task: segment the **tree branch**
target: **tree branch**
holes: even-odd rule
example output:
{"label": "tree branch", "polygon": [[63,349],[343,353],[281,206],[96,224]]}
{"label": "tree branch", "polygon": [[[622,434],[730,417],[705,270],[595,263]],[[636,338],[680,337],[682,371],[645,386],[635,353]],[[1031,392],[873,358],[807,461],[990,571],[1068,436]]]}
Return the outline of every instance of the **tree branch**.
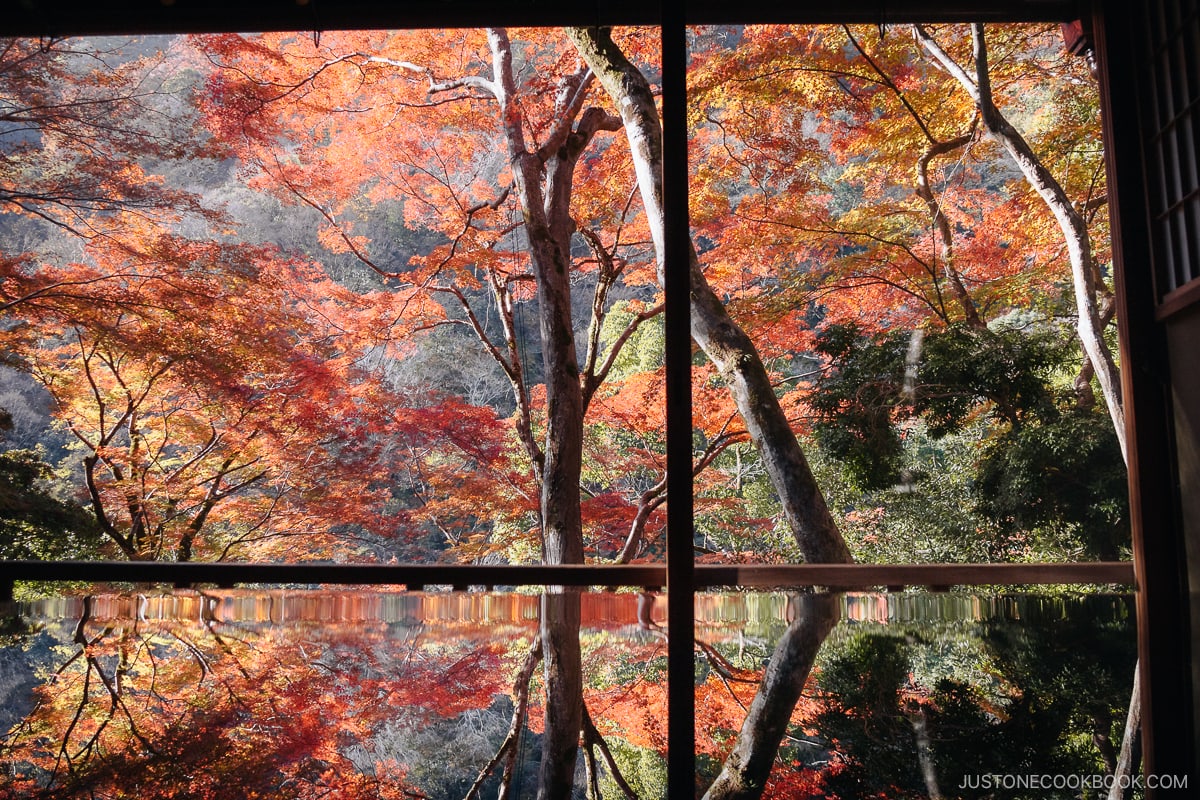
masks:
{"label": "tree branch", "polygon": [[1091,245],[1086,220],[1071,202],[1063,188],[1020,133],[1008,121],[997,106],[992,95],[984,26],[977,22],[971,26],[974,67],[974,74],[970,75],[950,56],[922,26],[914,25],[914,34],[930,54],[953,76],[974,100],[989,133],[1009,154],[1033,190],[1038,194],[1057,221],[1064,238],[1071,264],[1077,313],[1077,333],[1083,347],[1094,366],[1124,458],[1128,461],[1120,375],[1114,357],[1104,340],[1097,300],[1098,288],[1094,279]]}
{"label": "tree branch", "polygon": [[483,767],[463,800],[475,800],[484,782],[504,757],[508,756],[502,776],[498,800],[503,800],[508,796],[514,774],[518,752],[517,744],[528,713],[529,689],[534,672],[542,657],[543,652],[541,635],[538,635],[530,647],[514,681],[513,690],[515,699],[513,717],[508,731],[498,750],[491,760]]}
{"label": "tree branch", "polygon": [[596,727],[585,704],[582,711],[583,738],[586,745],[594,745],[598,747],[608,767],[611,776],[626,797],[632,800],[637,800],[638,797],[621,772],[605,740]]}

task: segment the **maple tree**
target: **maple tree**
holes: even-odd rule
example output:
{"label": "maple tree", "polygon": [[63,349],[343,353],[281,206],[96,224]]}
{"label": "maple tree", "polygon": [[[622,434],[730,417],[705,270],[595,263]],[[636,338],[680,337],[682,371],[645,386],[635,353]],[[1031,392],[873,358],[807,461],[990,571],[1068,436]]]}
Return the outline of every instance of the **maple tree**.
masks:
{"label": "maple tree", "polygon": [[204,160],[217,154],[205,139],[194,137],[187,89],[172,84],[173,73],[167,53],[156,47],[138,49],[135,43],[110,40],[104,43],[57,38],[0,40],[0,92],[6,100],[0,116],[0,209],[5,215],[5,247],[0,262],[0,311],[6,320],[0,344],[7,348],[24,330],[18,315],[22,309],[44,307],[58,301],[120,304],[120,294],[108,294],[111,275],[62,264],[63,256],[82,242],[107,242],[109,246],[136,244],[143,239],[149,219],[161,222],[160,234],[169,234],[170,225],[218,221],[221,215],[204,207],[195,194],[167,184],[154,170],[154,165],[172,161]]}
{"label": "maple tree", "polygon": [[[613,117],[591,106],[590,73],[570,64],[569,49],[554,45],[554,32],[540,31],[514,43],[506,31],[341,34],[323,38],[319,47],[304,37],[278,34],[251,41],[237,37],[211,37],[198,43],[221,68],[210,80],[207,109],[211,129],[231,143],[282,197],[321,210],[323,242],[351,253],[390,283],[393,293],[404,300],[413,346],[432,328],[450,325],[470,329],[510,383],[514,430],[536,487],[535,529],[544,561],[581,562],[585,546],[582,518],[596,497],[601,504],[629,493],[593,483],[586,500],[580,494],[586,416],[627,341],[661,310],[644,291],[619,305],[626,318],[620,330],[608,324],[618,291],[644,287],[652,278],[646,267],[644,235],[631,217],[623,161],[591,152],[606,147],[597,137],[618,124]],[[369,238],[356,207],[363,200],[400,203],[405,224],[441,233],[443,243],[402,263],[388,263],[374,254],[387,251],[388,242]],[[592,296],[586,323],[576,327],[571,306],[571,275],[583,275]],[[518,320],[525,313],[539,318],[541,365],[529,362]],[[277,149],[286,141],[314,135],[324,146],[304,149],[284,160]],[[571,239],[577,229],[590,252],[582,259],[573,252]],[[542,75],[529,71],[536,58],[545,63]],[[610,391],[602,404],[613,408],[620,400]]]}
{"label": "maple tree", "polygon": [[[1075,382],[1080,404],[1091,404],[1091,379],[1097,374],[1119,441],[1124,432],[1111,349],[1102,332],[1113,320],[1112,290],[1103,277],[1108,254],[1102,153],[1095,86],[1084,61],[1065,53],[1056,27],[989,26],[995,54],[988,62],[982,27],[937,29],[958,48],[947,54],[928,29],[814,28],[767,26],[738,30],[735,47],[709,48],[694,76],[693,117],[708,146],[702,174],[707,183],[745,187],[730,198],[708,197],[694,215],[703,232],[720,245],[712,257],[717,263],[737,265],[750,245],[776,262],[781,278],[768,308],[802,308],[817,301],[829,322],[855,322],[870,330],[915,326],[934,330],[956,321],[977,329],[1019,309],[1051,321],[1073,315],[1086,356]],[[970,64],[970,76],[957,63]]]}
{"label": "maple tree", "polygon": [[[132,57],[118,44],[99,48],[88,43],[52,38],[36,40],[0,39],[0,93],[5,100],[0,116],[0,213],[4,214],[5,243],[0,260],[0,362],[10,366],[20,363],[14,351],[37,341],[38,332],[19,318],[20,311],[67,297],[101,304],[108,299],[98,290],[107,276],[58,270],[43,253],[69,250],[76,241],[118,236],[125,222],[140,216],[161,214],[174,220],[200,211],[190,195],[165,186],[148,173],[137,154],[144,154],[146,160],[203,154],[193,137],[180,134],[187,123],[176,114],[152,118],[149,108],[172,101],[173,95],[164,85],[161,54]],[[44,487],[30,485],[18,495],[18,503],[34,502]]]}
{"label": "maple tree", "polygon": [[[1095,363],[1109,372],[1099,380],[1120,442],[1124,435],[1119,399],[1112,390],[1112,358],[1102,338],[1098,306],[1110,292],[1099,277],[1102,248],[1090,253],[1091,235],[1103,240],[1101,163],[1095,128],[1079,125],[1095,107],[1089,79],[1055,85],[1055,101],[1072,112],[1041,123],[1048,156],[1068,165],[1076,204],[997,108],[990,86],[1005,86],[1007,103],[1044,101],[1046,92],[1023,98],[1011,90],[1055,60],[1060,72],[1080,71],[1080,64],[1063,64],[1053,31],[1001,26],[992,35],[1004,44],[1004,56],[989,69],[981,26],[973,27],[975,81],[954,77],[968,90],[963,103],[956,84],[938,71],[954,65],[920,27],[915,34],[938,61],[929,67],[908,38],[869,33],[848,28],[805,29],[771,26],[719,32],[737,44],[700,49],[702,67],[693,74],[693,114],[709,155],[697,170],[707,187],[720,187],[693,206],[693,220],[716,247],[705,255],[716,267],[714,277],[743,276],[737,267],[751,257],[771,260],[780,276],[779,289],[761,283],[767,324],[802,325],[798,311],[818,299],[828,320],[855,319],[876,330],[923,324],[935,328],[960,320],[971,330],[1026,304],[1035,283],[1054,290],[1063,261],[1053,257],[1046,207],[1058,218],[1075,288],[1080,341],[1087,356],[1076,385],[1080,406],[1086,406]],[[981,118],[984,126],[1018,162],[1030,187],[1011,181],[998,192],[996,174],[1005,172],[976,141]],[[876,422],[882,432],[891,432],[894,411],[886,408]],[[931,169],[958,153],[960,159],[934,177]],[[1048,204],[1040,209],[1028,198],[1031,185]],[[741,734],[748,744],[758,731],[747,726]]]}
{"label": "maple tree", "polygon": [[1093,205],[1091,197],[1073,198],[1055,176],[1051,169],[1001,111],[994,96],[992,71],[989,66],[988,48],[983,24],[973,24],[971,28],[973,74],[968,74],[950,54],[920,25],[914,28],[917,37],[934,58],[950,72],[972,99],[988,132],[1007,152],[1019,168],[1025,180],[1043,202],[1055,219],[1068,252],[1074,290],[1078,337],[1086,357],[1084,375],[1094,374],[1100,386],[1123,454],[1125,450],[1125,426],[1118,369],[1115,359],[1103,336],[1103,328],[1112,321],[1116,301],[1102,274],[1099,262],[1092,251],[1092,236],[1086,211]]}
{"label": "maple tree", "polygon": [[39,219],[83,238],[120,235],[125,211],[168,213],[175,217],[203,211],[190,194],[165,185],[146,167],[158,159],[202,158],[212,152],[190,132],[190,114],[180,113],[178,88],[170,84],[171,68],[162,49],[152,47],[132,55],[128,43],[114,40],[98,45],[94,41],[48,38],[38,40],[6,38],[0,44],[0,83],[6,102],[1,116],[4,159],[0,168],[0,205],[6,212]]}
{"label": "maple tree", "polygon": [[[712,196],[695,209],[698,225],[716,238],[725,222],[729,256],[718,263],[734,265],[753,235],[791,281],[792,300],[815,295],[838,320],[878,325],[962,319],[975,326],[1019,305],[1032,303],[1039,289],[1052,297],[1069,271],[1054,243],[1055,223],[1000,152],[987,141],[974,99],[901,28],[748,26],[730,43],[706,49],[693,73],[693,119],[706,144],[703,177],[719,186],[740,185],[743,191],[731,197]],[[1094,86],[1083,62],[1063,52],[1056,27],[992,26],[999,53],[987,69],[1001,104],[1024,122],[1046,168],[1063,172],[1068,190],[1088,212],[1099,259],[1106,259],[1102,162]],[[962,43],[961,29],[946,27],[946,38]],[[1055,79],[1035,86],[1030,82],[1051,74]],[[816,265],[800,283],[806,261]]]}
{"label": "maple tree", "polygon": [[[178,560],[271,557],[275,554],[355,554],[353,541],[339,542],[339,531],[386,536],[405,525],[382,515],[390,461],[376,435],[385,428],[395,436],[390,446],[422,444],[428,410],[411,419],[385,387],[354,365],[367,342],[355,340],[345,292],[309,268],[266,249],[194,242],[185,250],[174,240],[137,256],[136,280],[116,280],[123,268],[108,269],[107,291],[122,294],[117,308],[82,300],[24,309],[25,319],[36,319],[47,344],[24,351],[28,370],[47,388],[56,405],[55,413],[74,438],[90,507],[103,533],[125,558]],[[127,248],[101,253],[94,244],[89,250],[102,270],[108,259],[133,260]],[[214,273],[204,265],[223,262],[226,270]],[[330,335],[339,324],[344,334]]]}
{"label": "maple tree", "polygon": [[[154,172],[177,170],[179,164],[211,164],[229,151],[217,138],[195,135],[192,73],[167,68],[189,65],[189,51],[174,43],[164,49],[135,42],[86,47],[70,40],[6,41],[0,63],[7,103],[3,147],[7,246],[0,289],[4,360],[36,376],[53,398],[56,417],[72,437],[86,502],[113,553],[129,558],[359,557],[423,526],[407,514],[385,513],[395,483],[462,487],[454,475],[476,476],[490,467],[508,481],[491,414],[465,410],[452,398],[417,408],[361,365],[393,350],[397,307],[343,290],[312,264],[267,246],[238,243],[229,214]],[[416,514],[423,519],[449,512],[440,508]],[[436,439],[446,446],[427,454]],[[460,470],[464,461],[481,469]]]}
{"label": "maple tree", "polygon": [[[725,380],[750,440],[754,442],[780,500],[783,513],[803,555],[810,562],[847,562],[853,560],[816,484],[804,454],[780,403],[756,346],[730,315],[707,281],[694,246],[689,251],[690,316],[692,336]],[[661,124],[649,82],[603,27],[570,29],[571,39],[597,75],[621,113],[637,172],[639,189],[656,247],[659,282],[663,283],[665,226],[663,199],[663,149]]]}
{"label": "maple tree", "polygon": [[[328,225],[326,241],[342,243],[370,267],[414,296],[443,294],[459,317],[444,321],[471,327],[511,380],[516,408],[515,428],[540,491],[538,525],[543,561],[568,564],[584,558],[580,485],[586,413],[621,347],[656,310],[635,314],[601,360],[597,350],[611,287],[627,267],[622,239],[629,203],[613,196],[612,185],[633,188],[624,159],[589,159],[587,184],[573,184],[586,149],[599,131],[620,129],[621,119],[589,104],[592,69],[562,63],[564,48],[544,50],[544,31],[515,46],[507,31],[492,28],[485,34],[441,33],[459,44],[434,50],[429,36],[398,33],[326,37],[320,45],[290,34],[249,41],[236,37],[215,38],[201,44],[224,69],[210,85],[212,129],[229,138],[281,193],[320,210]],[[734,393],[753,440],[766,451],[799,540],[812,560],[849,560],[849,554],[825,508],[752,344],[731,322],[714,294],[706,293],[703,340],[733,374]],[[578,686],[577,599],[570,593],[543,599],[543,644],[549,708],[542,766],[543,791],[555,796],[571,785],[582,706]],[[450,241],[404,270],[376,264],[347,210],[365,188],[370,199],[401,198],[407,218],[441,231]],[[525,279],[536,285],[544,387],[533,393],[512,334],[513,287]],[[582,367],[578,364],[571,304],[571,236],[579,227],[597,266],[587,348]],[[483,269],[506,332],[503,349],[484,329],[463,287],[476,284]],[[507,205],[516,204],[530,272],[514,275],[495,253],[515,228],[510,219],[491,217]],[[300,134],[296,127],[329,143],[320,149],[299,151],[300,164],[282,160],[276,148]],[[647,514],[662,498],[661,482],[640,495],[629,541],[640,537]],[[497,148],[508,156],[495,178],[475,168],[481,157],[462,146]],[[328,165],[366,138],[375,156],[334,172]],[[527,64],[548,51],[553,67],[518,76],[513,62]],[[534,440],[532,409],[543,391],[544,445]],[[661,243],[661,204],[650,203],[650,234]],[[656,116],[630,122],[661,138]],[[644,244],[635,241],[643,265],[638,281],[650,279]],[[634,160],[641,177],[656,171],[635,151]],[[600,181],[600,168],[612,161],[616,180]],[[617,226],[609,247],[595,226]],[[453,138],[445,142],[428,134],[453,125]],[[598,191],[608,216],[596,216]],[[737,438],[719,436],[714,452]],[[643,202],[656,195],[642,180]],[[425,165],[432,154],[441,164],[434,172]],[[383,123],[381,112],[408,124]],[[643,105],[651,93],[642,77]]]}
{"label": "maple tree", "polygon": [[[1102,273],[1107,254],[1103,173],[1094,86],[1083,62],[1064,54],[1055,29],[1003,26],[974,26],[966,37],[959,29],[914,27],[908,37],[893,29],[755,27],[726,32],[738,46],[710,48],[694,77],[693,119],[711,146],[700,170],[707,183],[740,188],[695,205],[693,219],[717,247],[712,260],[736,267],[748,251],[776,258],[781,279],[769,308],[801,308],[818,300],[828,321],[852,321],[881,334],[918,326],[933,331],[957,322],[987,340],[986,325],[1020,308],[1048,320],[1070,313],[1054,301],[1064,284],[1070,286],[1083,363],[1074,382],[1078,411],[1040,427],[1021,427],[1015,418],[983,462],[986,507],[993,510],[1019,497],[1004,513],[1023,517],[1022,532],[1032,528],[1027,510],[1038,507],[1061,484],[1059,455],[1042,462],[1035,453],[1061,452],[1064,441],[1086,442],[1093,375],[1097,378],[1120,450],[1125,432],[1115,364],[1102,330],[1112,321],[1112,292]],[[925,370],[920,335],[910,335],[903,377],[851,387],[848,405],[826,419],[826,440],[869,452],[872,465],[899,454],[895,423],[911,410]],[[1116,554],[1112,541],[1128,534],[1115,514],[1091,544],[1108,558]],[[1109,507],[1110,485],[1088,500],[1090,507]],[[895,395],[885,404],[866,398],[883,384]],[[1051,73],[1069,78],[1047,83],[1034,78]],[[868,416],[847,417],[856,408]]]}
{"label": "maple tree", "polygon": [[[696,219],[706,240],[703,278],[735,310],[772,368],[804,346],[805,336],[794,331],[805,298],[821,297],[827,313],[847,315],[853,309],[872,309],[870,303],[905,296],[920,302],[918,307],[896,304],[887,315],[874,315],[872,319],[919,319],[923,312],[943,322],[962,316],[971,326],[1027,297],[1042,266],[1052,264],[1043,254],[1053,252],[1047,223],[1023,212],[1031,206],[1029,198],[992,191],[984,161],[971,99],[965,94],[952,96],[953,102],[940,102],[948,81],[917,56],[907,37],[841,29],[748,28],[701,42],[694,79],[698,150],[704,156],[697,163]],[[409,332],[427,333],[429,328],[454,325],[482,332],[514,388],[515,429],[535,480],[544,460],[544,443],[537,440],[547,410],[570,407],[558,402],[559,393],[569,398],[574,390],[564,385],[551,392],[537,388],[546,370],[526,363],[519,319],[538,277],[520,265],[530,241],[515,213],[518,207],[531,207],[529,190],[524,200],[505,183],[505,176],[514,177],[483,144],[502,141],[516,143],[527,133],[499,127],[494,116],[476,113],[489,104],[488,87],[497,88],[495,70],[486,75],[494,47],[478,32],[474,38],[475,56],[460,50],[458,66],[439,65],[444,45],[467,34],[444,35],[391,57],[385,34],[356,35],[365,42],[359,51],[331,42],[306,48],[307,38],[288,34],[261,40],[251,55],[270,66],[255,80],[218,73],[210,79],[202,110],[215,136],[202,140],[205,152],[234,152],[260,171],[258,186],[272,186],[281,194],[322,216],[326,224],[320,236],[327,250],[356,255],[385,275],[402,303]],[[571,332],[587,341],[581,369],[591,376],[581,381],[583,396],[602,390],[624,426],[631,417],[616,403],[647,396],[625,392],[625,379],[601,387],[621,352],[656,309],[650,293],[640,292],[638,301],[611,300],[614,284],[618,293],[650,286],[653,269],[649,250],[656,227],[653,214],[642,220],[631,203],[633,169],[643,157],[616,147],[616,138],[594,137],[600,127],[613,128],[616,118],[596,110],[585,128],[576,128],[572,136],[590,130],[589,155],[572,167],[573,216],[592,215],[573,244],[578,250],[572,266],[594,276],[598,311],[588,323]],[[584,550],[599,553],[617,551],[622,561],[638,551],[646,522],[665,501],[656,481],[638,483],[630,479],[613,492],[603,485],[586,487],[579,526],[605,542],[602,546],[585,541]],[[132,106],[144,111],[153,105],[140,95],[119,88],[129,84],[144,90],[157,69],[152,58],[122,62],[112,77],[100,82],[79,52],[58,41],[42,49],[67,48],[69,57],[59,61],[15,43],[9,53],[18,63],[45,61],[56,69],[73,66],[61,76],[47,68],[32,71],[44,89],[58,76],[63,87],[108,86],[102,103],[89,96],[85,104],[111,116]],[[1066,82],[1066,91],[1055,88],[1054,107],[1067,109],[1066,125],[1055,119],[1047,119],[1041,141],[1051,143],[1072,159],[1070,191],[1084,195],[1083,206],[1090,215],[1102,207],[1102,186],[1096,178],[1097,148],[1088,149],[1069,131],[1087,116],[1087,104]],[[363,203],[399,203],[408,225],[441,232],[445,243],[410,263],[383,263],[380,253],[391,255],[378,233],[361,224]],[[515,61],[522,103],[520,111],[535,142],[524,153],[545,161],[551,154],[545,145],[566,131],[568,119],[553,108],[551,68],[526,86],[520,71],[533,62],[532,49]],[[1016,85],[1025,66],[1061,73],[1079,69],[1066,62],[1047,65],[1044,32],[997,28],[1001,55],[992,66],[998,85]],[[7,262],[15,279],[5,284],[6,291],[26,280],[26,290],[10,292],[5,301],[11,310],[52,296],[46,287],[108,280],[102,270],[92,274],[62,272],[57,283],[51,266],[38,264],[35,274],[52,280],[41,286],[30,282],[29,260],[23,256]],[[791,439],[782,429],[766,435],[756,424],[741,432],[723,424],[731,407],[715,405],[697,415],[700,425],[717,434],[709,439],[714,451],[749,436],[764,444]],[[149,207],[149,201],[113,185],[102,190],[109,203],[102,209],[88,209],[90,224],[140,235],[120,212],[122,196],[129,194],[129,206]],[[137,183],[144,188],[158,186],[155,199],[164,215],[199,212],[195,201],[151,178]],[[111,135],[100,152],[113,164],[135,132],[144,135],[146,114],[124,114],[121,135]],[[560,46],[544,45],[536,54],[568,78],[570,52]],[[221,63],[223,48],[230,56],[242,46],[238,37],[216,37],[203,46],[211,60]],[[182,146],[160,131],[151,139],[164,147],[150,158],[163,159],[180,155]],[[45,158],[47,150],[25,142],[13,150],[32,163]],[[586,456],[596,464],[592,476],[606,472],[605,457],[614,449],[596,446]],[[284,158],[280,145],[292,135],[320,143],[320,147],[292,148]],[[363,154],[357,144],[372,132],[388,145]],[[422,170],[421,160],[428,151],[441,160],[441,174]],[[909,201],[900,202],[895,178],[911,174]],[[597,421],[609,412],[596,406],[588,423],[599,436],[610,435]],[[67,129],[44,114],[31,122],[52,133]],[[422,138],[419,132],[438,128],[452,122],[456,135]],[[525,535],[541,535],[541,525],[503,525],[505,537],[521,526]],[[627,316],[625,330],[613,330],[606,325],[616,310]],[[796,270],[804,255],[821,259],[822,269]],[[789,416],[787,428],[801,427],[794,404],[775,417]],[[786,506],[819,508],[816,493],[811,496]],[[392,167],[406,161],[411,167],[401,180],[389,173]],[[821,114],[836,101],[848,99],[850,105],[834,114]],[[837,199],[823,215],[817,212],[823,194]],[[773,70],[788,80],[772,82],[754,76]],[[899,121],[899,126],[872,126],[867,123],[883,117]],[[736,105],[748,112],[726,119],[722,109]],[[145,96],[165,104],[170,92],[155,90]],[[448,530],[445,539],[457,545],[465,541],[457,530]],[[810,485],[808,480],[788,481],[777,473],[776,485]],[[482,556],[487,544],[472,540],[469,553]],[[768,397],[762,376],[771,381],[770,371],[759,373],[759,396]],[[67,122],[100,130],[102,126],[68,116]],[[568,113],[583,114],[583,93],[571,95],[579,106]],[[617,530],[630,526],[624,546],[617,544]],[[646,471],[629,460],[618,472]],[[955,156],[958,171],[937,168]],[[795,130],[799,136],[771,137],[777,130]],[[274,111],[284,107],[297,110],[285,119]],[[285,42],[289,50],[271,51],[274,40]],[[644,371],[636,377],[645,385],[654,380]],[[490,157],[462,155],[469,146],[473,153],[490,152]],[[750,247],[754,247],[755,270],[748,269]],[[621,33],[626,48],[638,38]],[[15,85],[14,93],[43,91]],[[626,183],[606,179],[623,171]],[[60,106],[72,109],[75,100],[67,97]],[[739,44],[736,50],[728,47],[728,34]],[[334,101],[338,98],[354,101],[339,108]],[[493,313],[500,330],[486,319]],[[861,202],[847,211],[850,198]],[[172,44],[175,57],[185,50]],[[580,259],[584,245],[593,251]],[[785,515],[795,520],[797,512],[785,510]],[[788,103],[770,103],[783,95]],[[145,165],[132,165],[148,176]],[[1102,227],[1103,215],[1091,219]],[[565,318],[560,312],[557,324],[562,328]],[[1030,257],[1038,269],[1027,269]],[[601,106],[593,87],[592,101]],[[528,510],[528,496],[519,505]],[[645,43],[632,45],[647,52]],[[508,493],[512,501],[522,492]],[[655,203],[651,186],[649,206]],[[781,282],[769,270],[785,277]]]}
{"label": "maple tree", "polygon": [[[572,65],[568,48],[554,47],[554,32],[536,32],[514,41],[503,28],[481,32],[337,34],[317,43],[290,34],[254,40],[220,36],[199,43],[221,68],[209,85],[211,129],[229,140],[282,193],[319,210],[327,224],[324,241],[347,248],[425,310],[426,318],[413,327],[455,324],[470,328],[510,381],[515,408],[514,427],[536,487],[536,528],[543,562],[582,563],[584,556],[582,473],[586,413],[625,341],[659,309],[639,310],[602,354],[602,332],[614,284],[638,285],[642,243],[625,231],[629,180],[607,159],[585,158],[598,134],[619,128],[619,119],[590,104],[592,75],[585,65]],[[569,591],[543,597],[541,647],[548,706],[539,791],[559,797],[573,785],[578,738],[585,725],[579,665],[579,594]],[[400,199],[407,222],[441,232],[447,242],[406,265],[378,265],[346,210],[363,192],[370,200]],[[515,305],[528,300],[530,284],[535,290],[542,362],[536,391],[515,332]],[[580,362],[572,306],[572,280],[579,264],[594,274],[586,348]],[[277,146],[302,132],[326,141],[324,147],[300,150],[297,162],[281,159]],[[499,338],[486,328],[473,303],[487,302],[502,324]],[[577,262],[570,241],[582,228],[593,258]],[[346,159],[347,152],[361,154],[366,140],[374,157]],[[590,180],[576,188],[576,172],[587,169]],[[537,61],[549,62],[541,74],[528,69]]]}
{"label": "maple tree", "polygon": [[[800,550],[809,562],[845,562],[853,559],[827,507],[754,344],[731,318],[707,281],[694,246],[689,249],[692,335],[728,384],[749,435],[764,462]],[[766,676],[721,774],[705,794],[706,798],[760,795],[787,724],[778,716],[789,717],[820,645],[837,617],[820,612],[804,616],[797,635],[782,642],[775,661],[788,667]],[[663,156],[661,127],[649,83],[604,29],[571,29],[572,39],[596,72],[622,114],[638,173],[641,196],[657,242],[660,283],[664,264]],[[792,641],[798,642],[794,653],[788,653]]]}

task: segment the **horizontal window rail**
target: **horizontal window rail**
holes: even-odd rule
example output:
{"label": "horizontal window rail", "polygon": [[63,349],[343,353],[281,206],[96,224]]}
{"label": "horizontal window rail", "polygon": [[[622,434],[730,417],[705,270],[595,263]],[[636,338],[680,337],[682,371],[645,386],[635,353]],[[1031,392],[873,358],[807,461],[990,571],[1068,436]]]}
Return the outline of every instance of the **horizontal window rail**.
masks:
{"label": "horizontal window rail", "polygon": [[[403,586],[410,591],[433,586],[448,586],[461,591],[472,587],[539,586],[549,585],[660,588],[666,585],[667,569],[664,565],[475,565],[176,562],[82,561],[0,561],[0,600],[10,600],[16,581],[46,582],[62,581],[164,584],[182,588],[206,583],[230,588],[237,585],[312,584],[375,586]],[[1061,584],[1134,585],[1133,562],[897,564],[694,565],[694,589],[718,587],[773,588],[781,589],[815,586],[837,589],[901,588],[913,585],[945,590],[952,586]]]}

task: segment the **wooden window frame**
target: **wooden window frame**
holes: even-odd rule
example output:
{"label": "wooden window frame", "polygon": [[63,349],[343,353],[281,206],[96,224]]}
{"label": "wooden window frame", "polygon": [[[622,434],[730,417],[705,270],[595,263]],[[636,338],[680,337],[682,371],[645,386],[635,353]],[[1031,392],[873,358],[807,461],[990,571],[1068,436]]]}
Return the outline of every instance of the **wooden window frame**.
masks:
{"label": "wooden window frame", "polygon": [[[801,0],[786,4],[763,0],[735,4],[707,0],[651,5],[638,0],[348,0],[321,4],[311,0],[117,0],[105,3],[55,2],[51,0],[3,0],[0,4],[0,33],[33,36],[256,30],[301,30],[502,25],[660,24],[663,32],[666,246],[667,465],[672,508],[668,516],[667,565],[482,567],[478,566],[88,562],[0,562],[0,600],[11,600],[14,581],[68,580],[157,582],[169,585],[315,583],[362,586],[401,585],[414,590],[428,586],[475,587],[550,585],[664,587],[668,593],[669,659],[668,719],[683,722],[668,726],[670,798],[692,798],[694,789],[693,600],[696,590],[717,587],[789,588],[819,586],[837,590],[913,586],[1027,585],[1060,583],[1133,584],[1149,574],[1135,563],[716,566],[693,564],[692,527],[689,286],[686,255],[690,242],[687,206],[686,57],[686,25],[766,22],[811,24],[988,21],[1066,22],[1090,14],[1090,4],[1068,0],[962,0],[956,3],[898,0],[834,4]],[[1200,298],[1200,287],[1180,286],[1188,303]],[[1140,534],[1135,519],[1135,561],[1140,550]],[[1139,591],[1139,627],[1147,619]]]}

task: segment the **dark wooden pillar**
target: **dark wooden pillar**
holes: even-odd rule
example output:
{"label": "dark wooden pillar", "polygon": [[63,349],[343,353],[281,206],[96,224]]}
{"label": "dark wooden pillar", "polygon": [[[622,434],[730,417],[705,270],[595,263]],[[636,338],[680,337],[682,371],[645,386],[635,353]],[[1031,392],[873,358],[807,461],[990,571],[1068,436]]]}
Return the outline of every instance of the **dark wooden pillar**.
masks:
{"label": "dark wooden pillar", "polygon": [[670,800],[692,800],[695,796],[694,588],[692,472],[691,362],[689,253],[691,246],[688,204],[687,112],[686,89],[687,45],[683,4],[667,2],[662,5],[662,36],[665,258],[665,323],[667,473],[669,502],[667,520],[668,660],[668,791]]}
{"label": "dark wooden pillar", "polygon": [[[1139,648],[1142,662],[1143,724],[1146,774],[1196,777],[1196,678],[1192,666],[1197,616],[1188,574],[1200,568],[1200,514],[1187,510],[1189,485],[1196,483],[1197,430],[1188,421],[1200,421],[1200,381],[1195,380],[1200,364],[1200,313],[1164,308],[1164,301],[1199,275],[1196,224],[1200,224],[1200,198],[1195,195],[1196,124],[1200,122],[1195,100],[1200,84],[1200,69],[1188,75],[1175,71],[1199,55],[1195,0],[1153,0],[1144,4],[1107,0],[1098,3],[1095,22],[1108,164],[1124,397],[1128,429],[1131,504],[1136,577]],[[1189,790],[1148,792],[1147,797],[1190,796]]]}

